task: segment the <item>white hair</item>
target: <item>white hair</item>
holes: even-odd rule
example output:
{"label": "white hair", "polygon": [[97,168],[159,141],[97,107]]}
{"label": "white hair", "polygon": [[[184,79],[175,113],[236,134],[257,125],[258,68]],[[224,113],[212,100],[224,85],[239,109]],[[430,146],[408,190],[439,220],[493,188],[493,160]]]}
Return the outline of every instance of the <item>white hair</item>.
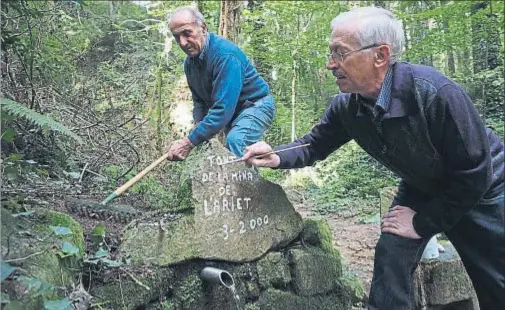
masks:
{"label": "white hair", "polygon": [[354,36],[358,44],[362,47],[374,44],[388,44],[391,48],[390,65],[394,64],[399,58],[402,52],[405,38],[403,29],[399,20],[395,18],[391,11],[382,8],[374,7],[361,7],[340,14],[331,21],[331,28],[332,32],[340,26],[345,26],[351,24],[355,24],[359,27]]}
{"label": "white hair", "polygon": [[205,20],[203,14],[195,8],[191,6],[184,6],[182,7],[176,8],[170,15],[170,19],[177,14],[184,11],[190,12],[194,18],[195,19],[194,22],[199,26],[203,25],[205,22]]}

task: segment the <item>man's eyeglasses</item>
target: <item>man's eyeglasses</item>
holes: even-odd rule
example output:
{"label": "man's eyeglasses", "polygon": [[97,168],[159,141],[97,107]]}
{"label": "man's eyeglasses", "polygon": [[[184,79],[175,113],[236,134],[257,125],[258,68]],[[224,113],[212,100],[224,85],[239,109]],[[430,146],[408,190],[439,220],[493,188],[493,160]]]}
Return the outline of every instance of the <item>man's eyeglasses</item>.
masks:
{"label": "man's eyeglasses", "polygon": [[375,44],[368,45],[364,47],[354,50],[344,53],[339,53],[341,52],[334,51],[329,54],[328,55],[328,61],[332,60],[335,62],[342,62],[344,61],[344,57],[350,54],[368,49],[375,47],[377,47],[382,45],[384,44],[379,44],[375,43]]}

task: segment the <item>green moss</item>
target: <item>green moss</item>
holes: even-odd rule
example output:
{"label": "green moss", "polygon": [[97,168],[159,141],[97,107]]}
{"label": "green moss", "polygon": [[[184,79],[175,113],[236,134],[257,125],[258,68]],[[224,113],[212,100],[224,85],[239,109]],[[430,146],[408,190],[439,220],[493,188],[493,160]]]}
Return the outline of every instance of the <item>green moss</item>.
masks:
{"label": "green moss", "polygon": [[263,292],[256,304],[262,309],[289,310],[344,310],[351,309],[351,305],[349,301],[341,298],[338,294],[333,294],[310,296],[298,296],[292,293],[278,290],[270,288]]}
{"label": "green moss", "polygon": [[180,285],[174,293],[174,295],[179,302],[180,306],[184,309],[198,309],[198,306],[203,297],[201,288],[202,284],[202,281],[197,274],[189,274],[181,283]]}
{"label": "green moss", "polygon": [[261,310],[261,308],[255,304],[248,304],[245,306],[245,310]]}
{"label": "green moss", "polygon": [[316,246],[320,248],[325,252],[335,256],[340,260],[341,256],[339,251],[333,245],[332,237],[332,233],[330,228],[326,220],[318,220],[309,218],[304,220],[304,229],[301,236],[302,240],[305,244],[310,245]]}
{"label": "green moss", "polygon": [[[2,247],[9,246],[11,258],[17,258],[26,257],[20,263],[19,267],[24,270],[23,275],[31,279],[37,284],[37,279],[46,285],[62,287],[74,285],[74,280],[77,272],[77,268],[69,268],[78,260],[74,257],[70,257],[63,259],[58,257],[59,249],[54,246],[59,240],[54,235],[44,236],[40,236],[40,229],[49,230],[49,225],[45,224],[33,224],[37,221],[25,221],[12,217],[8,211],[2,209],[2,220],[1,224],[2,236]],[[23,291],[18,297],[25,305],[25,309],[29,309],[32,302],[29,297],[36,292]],[[61,298],[64,296],[58,296],[55,291],[50,289],[43,293],[45,299],[52,299]],[[38,232],[33,226],[39,226]],[[6,236],[16,236],[11,238]]]}
{"label": "green moss", "polygon": [[50,226],[59,226],[66,227],[70,229],[73,235],[65,236],[57,236],[62,240],[70,242],[79,248],[80,255],[84,255],[84,248],[85,246],[83,229],[80,224],[75,221],[71,216],[55,211],[50,210],[46,210],[41,212],[41,217],[46,223],[41,225],[36,225],[34,228],[39,231],[47,232],[48,233],[52,232]]}
{"label": "green moss", "polygon": [[342,269],[340,260],[333,255],[325,252],[318,247],[307,249],[290,249],[288,253],[289,259],[291,266],[293,281],[292,279],[293,288],[298,295],[309,296],[320,294],[325,294],[334,291],[338,285],[338,279],[342,274]]}
{"label": "green moss", "polygon": [[272,286],[276,288],[283,288],[287,286],[291,280],[291,275],[287,259],[283,257],[281,253],[277,252],[270,252],[262,259],[257,263],[258,277],[258,281],[261,287],[267,288]]}
{"label": "green moss", "polygon": [[123,240],[120,251],[122,255],[127,255],[131,257],[132,263],[136,265],[151,264],[162,266],[170,265],[184,261],[198,256],[199,244],[200,240],[188,232],[194,231],[195,220],[193,215],[185,215],[181,218],[167,223],[167,232],[160,230],[157,226],[143,225],[131,225],[124,229]]}
{"label": "green moss", "polygon": [[174,304],[172,304],[168,301],[163,301],[161,304],[161,310],[173,310],[175,309],[173,305]]}
{"label": "green moss", "polygon": [[358,302],[363,300],[363,298],[365,295],[364,289],[361,282],[357,276],[355,274],[351,273],[346,273],[340,278],[340,282],[345,290],[351,294],[354,303]]}
{"label": "green moss", "polygon": [[156,299],[169,293],[174,275],[172,269],[149,266],[142,269],[134,269],[137,271],[129,270],[139,282],[150,288],[149,290],[135,282],[127,274],[123,273],[117,281],[112,281],[105,284],[100,282],[104,275],[100,274],[95,276],[99,279],[91,289],[90,293],[93,297],[93,303],[104,303],[106,309],[118,309],[125,310],[143,308],[148,302]]}

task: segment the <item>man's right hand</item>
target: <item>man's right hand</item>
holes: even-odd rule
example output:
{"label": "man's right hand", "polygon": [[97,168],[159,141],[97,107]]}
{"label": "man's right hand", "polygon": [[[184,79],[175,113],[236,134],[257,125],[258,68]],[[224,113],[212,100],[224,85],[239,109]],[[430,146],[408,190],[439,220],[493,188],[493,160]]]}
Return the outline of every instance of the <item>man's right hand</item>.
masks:
{"label": "man's right hand", "polygon": [[280,165],[280,157],[276,154],[271,154],[267,156],[260,158],[254,158],[254,156],[261,155],[272,151],[271,146],[264,142],[260,141],[245,148],[244,154],[242,160],[248,164],[259,167],[266,167],[275,168]]}

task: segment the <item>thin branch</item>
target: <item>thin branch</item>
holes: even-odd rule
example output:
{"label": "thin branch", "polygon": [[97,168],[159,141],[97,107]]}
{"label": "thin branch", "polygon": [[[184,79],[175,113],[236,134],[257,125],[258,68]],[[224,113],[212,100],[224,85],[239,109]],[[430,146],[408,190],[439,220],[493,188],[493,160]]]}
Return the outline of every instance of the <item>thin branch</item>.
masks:
{"label": "thin branch", "polygon": [[78,182],[81,183],[84,173],[85,173],[86,169],[87,168],[89,163],[86,163],[82,171]]}
{"label": "thin branch", "polygon": [[150,288],[141,282],[132,275],[134,274],[132,274],[126,270],[120,267],[120,271],[121,270],[124,272],[128,275],[129,275],[132,280],[137,284],[141,286],[147,290],[150,290]]}
{"label": "thin branch", "polygon": [[123,308],[126,309],[126,308],[123,292],[122,287],[121,274],[119,274],[119,282],[121,297],[123,305]]}
{"label": "thin branch", "polygon": [[4,260],[5,263],[9,263],[14,262],[23,261],[31,257],[35,256],[40,255],[46,252],[48,250],[43,250],[45,251],[36,252],[31,254],[24,257],[12,259],[6,260]]}
{"label": "thin branch", "polygon": [[123,24],[129,22],[134,22],[142,25],[145,26],[144,22],[155,22],[159,23],[164,21],[160,20],[154,19],[146,19],[141,21],[130,19],[128,19],[123,21],[119,24]]}

